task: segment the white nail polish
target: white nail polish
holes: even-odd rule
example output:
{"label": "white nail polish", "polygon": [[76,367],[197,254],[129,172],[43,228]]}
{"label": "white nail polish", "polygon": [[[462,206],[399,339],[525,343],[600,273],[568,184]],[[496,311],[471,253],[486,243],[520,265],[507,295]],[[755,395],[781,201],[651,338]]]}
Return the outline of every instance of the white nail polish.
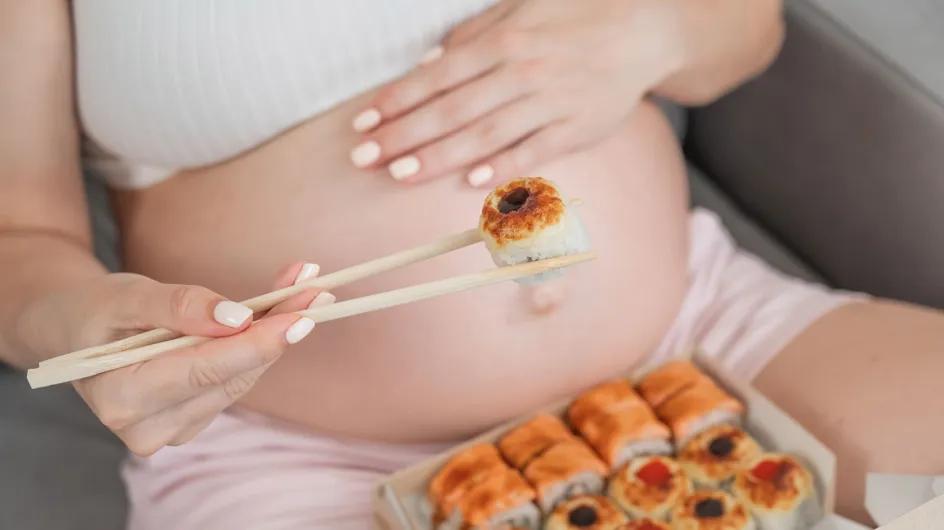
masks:
{"label": "white nail polish", "polygon": [[391,175],[395,180],[401,180],[417,174],[420,169],[420,161],[414,156],[407,156],[396,160],[390,164],[388,168]]}
{"label": "white nail polish", "polygon": [[319,265],[311,263],[305,263],[295,279],[294,284],[297,284],[301,282],[306,281],[314,277],[319,273],[320,269]]}
{"label": "white nail polish", "polygon": [[371,130],[379,124],[381,120],[380,112],[377,109],[371,108],[361,112],[355,117],[352,124],[355,131],[358,132],[365,132]]}
{"label": "white nail polish", "polygon": [[472,170],[467,177],[469,184],[475,187],[483,185],[491,180],[494,175],[494,169],[489,165],[481,165]]}
{"label": "white nail polish", "polygon": [[253,311],[249,308],[235,302],[225,300],[218,303],[214,309],[213,314],[214,320],[223,325],[233,328],[238,328],[248,319],[252,317]]}
{"label": "white nail polish", "polygon": [[321,292],[315,297],[309,305],[308,308],[311,309],[319,307],[323,307],[332,304],[336,301],[336,296],[328,292]]}
{"label": "white nail polish", "polygon": [[428,51],[421,59],[420,64],[427,64],[435,61],[442,57],[445,49],[441,46],[436,46]]}
{"label": "white nail polish", "polygon": [[373,163],[380,157],[381,149],[378,143],[372,141],[368,141],[356,146],[351,152],[351,159],[355,166],[361,168],[365,167]]}
{"label": "white nail polish", "polygon": [[295,344],[303,339],[311,332],[315,325],[314,321],[306,317],[301,317],[287,329],[285,335],[286,341],[290,344]]}

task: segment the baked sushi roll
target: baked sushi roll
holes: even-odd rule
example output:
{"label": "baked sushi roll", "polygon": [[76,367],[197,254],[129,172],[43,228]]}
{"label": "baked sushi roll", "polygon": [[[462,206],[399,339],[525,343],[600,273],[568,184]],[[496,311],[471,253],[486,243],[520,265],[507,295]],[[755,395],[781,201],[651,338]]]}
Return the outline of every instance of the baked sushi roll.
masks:
{"label": "baked sushi roll", "polygon": [[761,530],[798,530],[807,528],[811,525],[816,514],[815,491],[812,475],[799,461],[785,454],[769,453],[760,456],[736,474],[732,488],[734,495],[751,513],[757,521]]}
{"label": "baked sushi roll", "polygon": [[437,475],[433,478],[427,491],[427,499],[435,512],[449,513],[453,510],[459,500],[466,492],[477,484],[495,475],[499,475],[510,469],[494,445],[484,443],[469,447],[455,455],[442,467]]}
{"label": "baked sushi roll", "polygon": [[498,441],[498,448],[508,462],[517,469],[524,470],[532,459],[558,443],[577,440],[576,436],[572,433],[563,421],[556,417],[542,412],[533,418],[510,431]]}
{"label": "baked sushi roll", "polygon": [[647,375],[637,384],[638,393],[653,407],[658,408],[666,401],[689,387],[704,383],[713,383],[710,377],[705,374],[689,360],[670,361]]}
{"label": "baked sushi roll", "polygon": [[552,511],[557,504],[566,498],[582,494],[600,494],[603,490],[607,468],[597,455],[586,445],[579,441],[558,443],[531,461],[524,471],[524,475],[535,488],[539,505],[544,513]]}
{"label": "baked sushi roll", "polygon": [[692,485],[684,470],[676,461],[667,457],[656,456],[634,459],[612,476],[607,487],[607,494],[627,513],[633,518],[649,518],[657,520],[668,520],[671,512],[681,499],[692,492]]}
{"label": "baked sushi roll", "polygon": [[745,409],[741,402],[710,381],[688,387],[664,402],[656,409],[656,413],[672,430],[677,447],[683,447],[691,438],[713,426],[726,424],[740,427]]}
{"label": "baked sushi roll", "polygon": [[510,527],[535,530],[540,528],[541,514],[534,502],[535,492],[518,471],[510,468],[506,468],[502,471],[494,472],[464,491],[452,509],[448,511],[438,511],[433,520],[433,527],[437,530],[490,530],[497,527]]}
{"label": "baked sushi roll", "polygon": [[616,530],[629,521],[627,516],[609,499],[601,495],[586,494],[574,496],[559,503],[547,518],[544,526],[544,530]]}
{"label": "baked sushi roll", "polygon": [[719,488],[728,489],[737,471],[749,465],[762,451],[761,447],[750,435],[740,428],[732,425],[718,425],[709,428],[694,437],[679,451],[678,458],[679,463],[697,487]]}
{"label": "baked sushi roll", "polygon": [[668,455],[672,453],[671,432],[667,426],[661,422],[647,406],[639,406],[620,410],[613,413],[597,415],[589,418],[583,422],[578,431],[591,447],[600,455],[611,470],[615,470],[634,458],[650,455]]}
{"label": "baked sushi roll", "polygon": [[746,507],[729,494],[720,490],[700,489],[683,498],[677,506],[673,509],[671,517],[674,530],[757,530],[756,524]]}
{"label": "baked sushi roll", "polygon": [[[515,179],[492,190],[486,198],[480,215],[479,228],[482,238],[496,265],[503,266],[587,252],[591,250],[589,238],[575,208],[569,206],[554,183],[539,177]],[[562,276],[569,266],[514,280],[521,285],[536,285]]]}
{"label": "baked sushi roll", "polygon": [[620,527],[616,530],[672,530],[668,523],[648,518],[643,518],[641,519],[634,519]]}
{"label": "baked sushi roll", "polygon": [[651,408],[633,389],[628,380],[617,380],[598,385],[579,396],[568,409],[568,419],[575,429],[604,460],[612,471],[635,457],[653,454],[668,454],[672,453],[671,432],[657,417]]}
{"label": "baked sushi roll", "polygon": [[632,387],[629,381],[624,379],[619,379],[599,384],[579,395],[568,408],[567,417],[570,424],[578,429],[587,419],[602,413],[610,413],[621,409],[639,406],[647,406],[645,401]]}

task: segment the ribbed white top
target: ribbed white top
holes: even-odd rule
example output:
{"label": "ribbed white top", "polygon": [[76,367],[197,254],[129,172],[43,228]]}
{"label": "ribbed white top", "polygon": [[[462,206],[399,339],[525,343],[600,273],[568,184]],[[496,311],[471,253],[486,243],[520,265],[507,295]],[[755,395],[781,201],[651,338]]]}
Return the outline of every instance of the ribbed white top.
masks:
{"label": "ribbed white top", "polygon": [[175,170],[202,166],[230,158],[341,102],[405,73],[455,25],[492,4],[491,0],[74,0],[78,104],[92,165],[115,187],[144,187],[162,179]]}

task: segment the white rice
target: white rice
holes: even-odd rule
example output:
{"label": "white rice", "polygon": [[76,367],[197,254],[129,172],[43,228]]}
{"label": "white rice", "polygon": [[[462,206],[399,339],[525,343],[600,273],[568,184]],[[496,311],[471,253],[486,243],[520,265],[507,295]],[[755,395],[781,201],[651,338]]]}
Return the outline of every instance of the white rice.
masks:
{"label": "white rice", "polygon": [[[499,267],[588,252],[592,250],[588,233],[573,206],[567,206],[558,223],[545,228],[525,239],[509,242],[498,249],[493,239],[486,235],[484,239],[494,262]],[[521,285],[533,286],[563,277],[569,267],[565,267],[514,280]]]}

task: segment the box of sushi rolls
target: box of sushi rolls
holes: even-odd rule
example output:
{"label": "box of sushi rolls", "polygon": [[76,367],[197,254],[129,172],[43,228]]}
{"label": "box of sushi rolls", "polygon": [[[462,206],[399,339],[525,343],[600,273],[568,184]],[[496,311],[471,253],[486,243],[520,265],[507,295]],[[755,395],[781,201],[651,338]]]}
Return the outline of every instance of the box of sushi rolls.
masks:
{"label": "box of sushi rolls", "polygon": [[381,530],[458,530],[462,529],[565,530],[808,530],[833,511],[836,466],[834,453],[748,384],[733,379],[706,357],[696,352],[648,369],[603,382],[571,398],[519,418],[430,459],[395,473],[378,482],[374,495],[375,527]]}

